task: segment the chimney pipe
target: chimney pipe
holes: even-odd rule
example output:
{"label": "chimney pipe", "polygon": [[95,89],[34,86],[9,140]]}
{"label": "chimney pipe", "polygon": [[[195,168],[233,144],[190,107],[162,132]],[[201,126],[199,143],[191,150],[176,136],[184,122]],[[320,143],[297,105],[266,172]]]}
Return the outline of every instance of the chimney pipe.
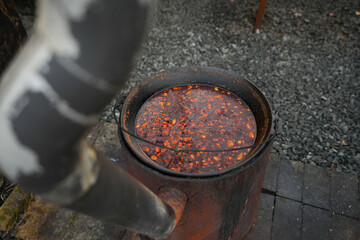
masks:
{"label": "chimney pipe", "polygon": [[101,218],[155,238],[162,238],[170,234],[175,225],[175,215],[176,211],[112,162],[88,145],[82,137],[86,129],[97,120],[99,111],[110,101],[125,82],[131,66],[131,61],[140,43],[144,31],[150,0],[39,0],[35,32],[4,74],[0,86],[0,168],[11,179],[18,182],[24,189],[39,195],[44,199],[92,216]]}

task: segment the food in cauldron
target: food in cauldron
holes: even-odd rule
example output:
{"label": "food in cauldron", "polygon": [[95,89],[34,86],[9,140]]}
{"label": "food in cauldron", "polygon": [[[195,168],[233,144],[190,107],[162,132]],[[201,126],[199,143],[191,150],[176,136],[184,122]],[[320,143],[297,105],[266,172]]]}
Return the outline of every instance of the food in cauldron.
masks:
{"label": "food in cauldron", "polygon": [[[139,140],[140,147],[152,161],[161,166],[174,171],[188,173],[201,173],[214,172],[225,169],[244,160],[250,148],[240,150],[220,151],[250,146],[256,141],[256,125],[254,116],[247,104],[237,96],[218,87],[202,85],[188,85],[169,88],[153,95],[142,105],[136,116],[136,135],[157,145],[156,146]],[[209,153],[208,150],[216,150]]]}

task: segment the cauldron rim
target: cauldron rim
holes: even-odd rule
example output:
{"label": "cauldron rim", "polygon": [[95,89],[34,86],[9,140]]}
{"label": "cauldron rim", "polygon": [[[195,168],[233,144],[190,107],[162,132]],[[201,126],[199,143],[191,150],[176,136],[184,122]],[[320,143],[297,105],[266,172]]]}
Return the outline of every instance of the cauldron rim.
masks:
{"label": "cauldron rim", "polygon": [[[194,85],[200,85],[220,87],[233,93],[246,102],[246,103],[254,113],[258,129],[257,136],[259,134],[259,112],[254,112],[253,104],[249,103],[247,99],[244,99],[244,95],[240,96],[230,88],[234,85],[240,84],[246,90],[252,89],[251,96],[259,101],[262,108],[265,112],[266,117],[261,117],[263,121],[267,121],[265,129],[262,133],[259,141],[258,136],[255,143],[264,142],[268,140],[272,132],[273,124],[273,120],[271,107],[268,101],[262,92],[252,83],[248,80],[235,73],[218,68],[198,66],[190,66],[171,69],[157,74],[144,81],[133,89],[124,102],[119,118],[119,126],[131,132],[135,132],[135,119],[138,111],[144,102],[156,93],[169,88],[177,86]],[[244,160],[225,169],[213,172],[197,173],[187,173],[174,171],[161,166],[153,162],[142,150],[137,141],[123,131],[119,127],[119,136],[121,133],[126,145],[137,159],[137,160],[154,170],[173,177],[175,176],[183,178],[203,178],[216,177],[237,171],[246,169],[252,165],[257,161],[257,157],[268,144],[267,142],[251,150],[247,155]],[[199,81],[200,74],[205,74],[215,78],[204,82]],[[227,79],[229,86],[225,86],[223,81],[219,81],[215,76]],[[185,78],[191,76],[197,79]],[[130,109],[135,105],[136,109]]]}

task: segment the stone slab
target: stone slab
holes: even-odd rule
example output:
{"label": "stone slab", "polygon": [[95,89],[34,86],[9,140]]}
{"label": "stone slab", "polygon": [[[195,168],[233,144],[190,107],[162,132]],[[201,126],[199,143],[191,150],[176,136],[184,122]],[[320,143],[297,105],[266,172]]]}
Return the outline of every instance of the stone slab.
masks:
{"label": "stone slab", "polygon": [[68,227],[66,232],[64,235],[63,239],[80,240],[88,240],[109,239],[119,239],[124,240],[125,231],[122,227],[111,224],[82,214],[76,214],[72,219],[72,223]]}
{"label": "stone slab", "polygon": [[91,145],[95,145],[94,144],[99,134],[103,128],[104,126],[104,121],[99,121],[85,133],[86,139]]}
{"label": "stone slab", "polygon": [[63,237],[66,233],[68,227],[71,223],[72,216],[73,216],[75,212],[61,208],[53,204],[36,200],[30,204],[22,219],[25,223],[17,228],[17,232],[16,237],[23,239],[50,240],[54,240],[63,239]]}
{"label": "stone slab", "polygon": [[303,182],[304,168],[304,164],[300,162],[281,159],[280,162],[279,173],[277,187],[277,192],[276,190],[277,195],[283,197],[293,199],[298,201],[302,201]]}
{"label": "stone slab", "polygon": [[270,240],[271,238],[272,221],[274,208],[274,196],[262,193],[259,201],[258,208],[254,223],[250,232],[245,238],[244,240]]}
{"label": "stone slab", "polygon": [[17,232],[16,237],[29,240],[57,240],[61,239],[82,240],[113,239],[124,239],[125,234],[125,230],[122,228],[85,215],[74,212],[74,211],[62,208],[56,205],[38,200],[32,202],[23,216],[23,224],[17,228]]}
{"label": "stone slab", "polygon": [[330,177],[328,172],[326,169],[308,164],[306,164],[304,168],[304,179],[303,198],[303,202],[306,204],[325,209],[330,209]]}
{"label": "stone slab", "polygon": [[303,208],[303,213],[302,236],[302,240],[328,240],[330,239],[331,221],[331,212],[323,209],[317,208],[310,206],[304,205]]}
{"label": "stone slab", "polygon": [[344,215],[355,218],[360,219],[360,202],[358,196],[358,177],[354,175],[338,172],[331,172],[331,198],[330,202],[331,206],[331,210],[339,214]]}
{"label": "stone slab", "polygon": [[344,216],[338,215],[339,214],[334,214],[333,213],[332,218],[332,219],[331,240],[359,240],[360,238],[360,221]]}
{"label": "stone slab", "polygon": [[279,167],[280,163],[279,156],[276,154],[271,153],[269,159],[266,170],[264,179],[263,188],[264,189],[271,192],[276,192],[277,181],[278,179]]}
{"label": "stone slab", "polygon": [[302,226],[301,227],[302,219],[302,206],[299,202],[292,200],[279,197],[276,197],[275,207],[274,211],[274,215],[272,231],[272,239],[277,240],[301,240],[301,236]]}
{"label": "stone slab", "polygon": [[29,201],[31,197],[18,186],[11,192],[9,196],[1,206],[0,211],[0,231],[2,231],[6,232],[12,228],[17,222],[19,214],[27,207],[27,201]]}
{"label": "stone slab", "polygon": [[124,167],[124,162],[122,158],[121,150],[121,146],[118,137],[118,126],[115,124],[111,123],[103,122],[103,126],[94,144],[94,146],[97,150],[101,151],[111,160],[117,163],[122,167]]}

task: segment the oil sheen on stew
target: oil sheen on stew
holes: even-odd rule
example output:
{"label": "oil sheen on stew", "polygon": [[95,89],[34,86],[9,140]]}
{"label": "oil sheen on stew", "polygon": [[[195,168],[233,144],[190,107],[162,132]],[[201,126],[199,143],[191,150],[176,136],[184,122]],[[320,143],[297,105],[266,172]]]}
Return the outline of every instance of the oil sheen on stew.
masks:
{"label": "oil sheen on stew", "polygon": [[[179,149],[214,150],[220,150],[253,145],[256,137],[256,125],[254,116],[248,106],[237,96],[220,88],[201,85],[189,85],[170,88],[156,94],[147,100],[141,107],[136,118],[136,135],[159,145]],[[185,173],[208,173],[223,170],[242,161],[250,149],[230,151],[212,152],[197,152],[193,151],[177,152],[164,148],[158,147],[139,140],[139,145],[149,158],[157,164],[170,170]]]}

